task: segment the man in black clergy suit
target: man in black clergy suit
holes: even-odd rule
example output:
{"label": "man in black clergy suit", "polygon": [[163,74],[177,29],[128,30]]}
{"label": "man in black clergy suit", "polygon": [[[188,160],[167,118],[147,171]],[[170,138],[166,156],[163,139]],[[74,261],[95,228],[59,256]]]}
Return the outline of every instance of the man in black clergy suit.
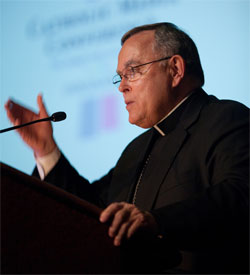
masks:
{"label": "man in black clergy suit", "polygon": [[[248,206],[249,158],[249,108],[237,102],[228,100],[219,100],[213,96],[208,96],[202,89],[204,77],[197,49],[190,37],[171,23],[158,23],[134,28],[122,37],[122,46],[118,59],[117,74],[113,80],[114,84],[118,83],[129,114],[129,122],[143,128],[151,128],[136,138],[126,147],[116,165],[109,173],[99,180],[91,184],[77,173],[58,148],[53,138],[51,124],[47,122],[19,129],[18,131],[25,142],[33,149],[37,164],[36,174],[42,179],[66,190],[103,208],[100,218],[101,223],[110,222],[109,236],[113,238],[116,246],[140,231],[146,231],[172,241],[182,254],[182,262],[175,272],[204,273],[248,273],[248,223],[249,211]],[[39,113],[37,114],[11,101],[6,102],[7,113],[12,123],[17,124],[48,116],[40,94],[38,96]],[[218,62],[215,68],[218,71]]]}

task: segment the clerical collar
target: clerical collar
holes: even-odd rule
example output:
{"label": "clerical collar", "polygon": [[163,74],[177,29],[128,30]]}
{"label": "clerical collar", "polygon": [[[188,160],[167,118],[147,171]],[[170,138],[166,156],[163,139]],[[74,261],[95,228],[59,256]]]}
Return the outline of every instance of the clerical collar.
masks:
{"label": "clerical collar", "polygon": [[168,114],[161,119],[158,123],[153,126],[160,134],[161,136],[165,136],[167,134],[164,131],[164,129],[161,129],[159,126],[159,124],[172,114],[176,109],[180,106],[189,98],[192,93],[191,93],[187,96],[174,107]]}

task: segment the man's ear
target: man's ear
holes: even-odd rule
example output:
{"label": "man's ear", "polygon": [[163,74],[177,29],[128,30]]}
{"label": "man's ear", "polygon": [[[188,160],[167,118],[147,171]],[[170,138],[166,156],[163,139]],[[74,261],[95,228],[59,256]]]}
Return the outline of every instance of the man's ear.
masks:
{"label": "man's ear", "polygon": [[184,78],[185,70],[185,62],[183,58],[179,55],[174,55],[169,61],[169,65],[170,73],[172,77],[172,86],[173,88],[178,86],[183,78]]}

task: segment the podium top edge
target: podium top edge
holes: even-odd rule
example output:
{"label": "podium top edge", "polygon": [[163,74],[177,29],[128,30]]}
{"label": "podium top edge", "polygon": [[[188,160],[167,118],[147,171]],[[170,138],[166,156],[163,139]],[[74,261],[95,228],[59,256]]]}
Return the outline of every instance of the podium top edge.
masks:
{"label": "podium top edge", "polygon": [[6,164],[0,161],[0,176],[2,181],[3,175],[18,178],[23,178],[19,182],[20,184],[24,184],[37,191],[43,193],[47,196],[53,197],[53,198],[64,202],[73,206],[79,210],[89,214],[94,218],[99,219],[102,209],[93,204],[74,195],[60,188],[53,185],[40,180],[38,178],[29,175]]}

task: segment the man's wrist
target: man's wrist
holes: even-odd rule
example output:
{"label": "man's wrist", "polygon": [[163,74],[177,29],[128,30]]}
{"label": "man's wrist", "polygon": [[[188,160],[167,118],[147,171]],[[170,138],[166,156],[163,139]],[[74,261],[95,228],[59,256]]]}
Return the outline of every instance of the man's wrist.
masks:
{"label": "man's wrist", "polygon": [[56,164],[60,158],[61,154],[61,153],[57,146],[56,146],[53,151],[46,155],[42,156],[37,156],[35,153],[35,159],[37,164],[37,168],[41,179],[43,180],[53,168]]}
{"label": "man's wrist", "polygon": [[50,142],[46,142],[46,146],[45,144],[44,148],[38,150],[34,150],[34,154],[36,158],[41,158],[46,156],[52,153],[57,147],[57,146],[54,140]]}

